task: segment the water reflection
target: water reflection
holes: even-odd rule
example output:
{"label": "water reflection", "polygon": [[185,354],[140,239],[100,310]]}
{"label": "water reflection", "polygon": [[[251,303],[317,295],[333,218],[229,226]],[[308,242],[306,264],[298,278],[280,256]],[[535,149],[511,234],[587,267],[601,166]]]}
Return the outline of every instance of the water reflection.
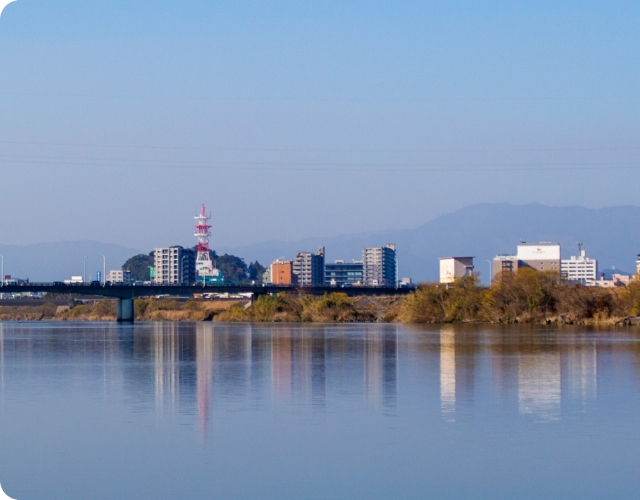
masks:
{"label": "water reflection", "polygon": [[[407,328],[394,325],[355,325],[351,326],[249,325],[154,323],[129,326],[101,325],[30,325],[0,322],[0,381],[3,398],[11,367],[41,359],[51,362],[79,360],[99,372],[105,398],[120,385],[127,395],[127,401],[140,412],[153,408],[158,415],[181,413],[194,415],[199,423],[202,436],[206,437],[210,414],[216,406],[229,409],[268,404],[305,407],[322,411],[331,403],[360,401],[373,408],[394,409],[400,404],[400,379],[409,394],[425,394],[446,421],[455,422],[458,417],[472,415],[479,404],[514,410],[521,416],[541,421],[559,420],[565,410],[573,411],[575,402],[584,412],[586,403],[598,400],[599,378],[614,376],[621,362],[611,363],[613,357],[632,360],[631,367],[637,369],[640,349],[633,340],[610,342],[610,333],[593,331],[559,331],[504,328],[482,329],[447,326],[436,329]],[[429,388],[439,386],[438,399],[429,399]],[[432,380],[433,370],[439,370],[439,379]]]}
{"label": "water reflection", "polygon": [[561,368],[559,352],[542,352],[533,354],[525,353],[518,355],[518,393],[519,413],[524,414],[533,414],[542,420],[552,420],[558,418],[560,414],[561,396]]}

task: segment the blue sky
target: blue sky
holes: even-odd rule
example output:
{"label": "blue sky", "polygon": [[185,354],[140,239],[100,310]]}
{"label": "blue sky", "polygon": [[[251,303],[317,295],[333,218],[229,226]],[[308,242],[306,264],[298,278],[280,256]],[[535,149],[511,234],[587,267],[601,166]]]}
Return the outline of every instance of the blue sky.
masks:
{"label": "blue sky", "polygon": [[191,244],[191,217],[203,201],[214,210],[214,245],[230,246],[270,239],[290,239],[418,225],[438,215],[477,202],[541,203],[595,207],[636,203],[640,175],[639,6],[638,2],[354,2],[56,1],[19,0],[9,5],[0,19],[0,242],[17,244],[86,238],[147,249],[161,244]]}

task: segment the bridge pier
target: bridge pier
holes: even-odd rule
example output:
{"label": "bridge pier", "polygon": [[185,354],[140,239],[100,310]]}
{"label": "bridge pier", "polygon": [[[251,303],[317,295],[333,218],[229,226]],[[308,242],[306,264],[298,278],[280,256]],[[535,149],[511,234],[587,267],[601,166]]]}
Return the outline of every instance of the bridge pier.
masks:
{"label": "bridge pier", "polygon": [[118,323],[134,323],[134,298],[118,298],[116,306],[116,318]]}

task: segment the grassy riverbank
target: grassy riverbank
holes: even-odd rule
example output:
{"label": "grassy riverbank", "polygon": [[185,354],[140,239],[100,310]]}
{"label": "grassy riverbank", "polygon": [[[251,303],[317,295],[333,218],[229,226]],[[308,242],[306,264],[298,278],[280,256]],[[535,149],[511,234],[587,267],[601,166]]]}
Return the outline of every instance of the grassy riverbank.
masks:
{"label": "grassy riverbank", "polygon": [[[560,281],[557,274],[524,269],[515,274],[506,274],[490,287],[481,287],[476,277],[469,277],[447,286],[433,283],[421,284],[415,292],[403,297],[349,297],[342,293],[333,293],[318,297],[293,294],[279,294],[275,296],[261,296],[252,305],[246,301],[210,301],[194,299],[183,301],[172,299],[135,299],[135,318],[140,321],[215,321],[238,322],[307,322],[330,323],[365,322],[439,323],[546,323],[569,324],[612,324],[640,313],[640,280],[632,282],[629,286],[606,289],[568,284]],[[8,307],[0,304],[0,320],[115,320],[115,301],[107,299],[63,309],[51,303],[35,307]]]}

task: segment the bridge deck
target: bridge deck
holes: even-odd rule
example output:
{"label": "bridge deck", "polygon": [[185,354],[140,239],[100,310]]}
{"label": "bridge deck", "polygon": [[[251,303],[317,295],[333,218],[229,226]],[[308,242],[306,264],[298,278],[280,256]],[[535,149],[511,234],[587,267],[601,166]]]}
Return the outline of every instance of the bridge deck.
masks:
{"label": "bridge deck", "polygon": [[177,296],[190,296],[194,294],[215,293],[219,294],[226,293],[232,294],[251,293],[258,295],[286,292],[298,294],[319,295],[338,292],[347,294],[348,296],[405,295],[411,292],[411,288],[353,287],[340,288],[336,287],[314,287],[266,286],[242,286],[228,285],[206,286],[156,285],[146,286],[124,285],[98,286],[94,285],[66,285],[43,283],[30,283],[20,285],[0,286],[0,293],[21,293],[34,292],[75,295],[88,295],[118,298],[133,298],[162,295]]}

